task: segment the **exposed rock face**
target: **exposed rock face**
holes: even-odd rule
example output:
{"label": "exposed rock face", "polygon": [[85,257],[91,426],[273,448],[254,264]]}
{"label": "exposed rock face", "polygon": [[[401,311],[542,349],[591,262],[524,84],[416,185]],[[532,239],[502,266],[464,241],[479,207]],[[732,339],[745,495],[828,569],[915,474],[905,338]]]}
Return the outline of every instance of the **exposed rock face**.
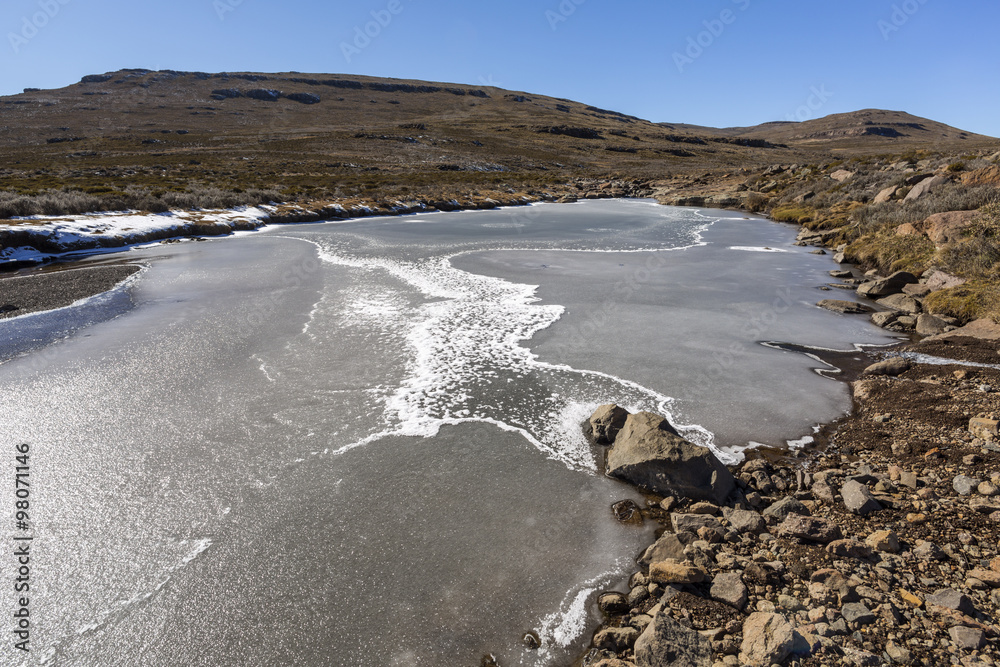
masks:
{"label": "exposed rock face", "polygon": [[660,611],[635,643],[635,662],[638,667],[661,667],[677,665],[696,667],[707,667],[712,665],[712,652],[710,642],[695,631],[685,627]]}
{"label": "exposed rock face", "polygon": [[744,622],[740,658],[741,664],[753,667],[770,667],[770,665],[783,662],[791,653],[794,643],[792,626],[782,615],[775,613],[755,612]]}
{"label": "exposed rock face", "polygon": [[594,439],[599,444],[611,444],[624,424],[629,414],[625,409],[613,404],[607,404],[598,407],[590,418],[589,422]]}
{"label": "exposed rock face", "polygon": [[856,314],[871,313],[874,309],[866,305],[854,302],[841,300],[826,299],[817,303],[817,306],[835,312],[846,314]]}
{"label": "exposed rock face", "polygon": [[923,227],[930,240],[939,245],[960,240],[965,229],[969,227],[978,215],[978,211],[953,211],[931,215],[923,222]]}
{"label": "exposed rock face", "polygon": [[621,479],[653,493],[661,495],[678,495],[697,500],[706,500],[719,504],[723,503],[735,487],[735,481],[728,469],[706,448],[691,443],[681,438],[663,417],[646,412],[628,416],[607,455],[607,471],[610,476]]}

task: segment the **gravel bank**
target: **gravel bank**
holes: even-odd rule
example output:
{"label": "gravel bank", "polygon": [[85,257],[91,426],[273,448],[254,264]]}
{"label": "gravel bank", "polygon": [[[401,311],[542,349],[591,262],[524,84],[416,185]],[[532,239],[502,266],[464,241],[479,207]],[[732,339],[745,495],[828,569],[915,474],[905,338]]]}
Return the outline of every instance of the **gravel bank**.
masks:
{"label": "gravel bank", "polygon": [[136,265],[116,265],[56,270],[31,275],[0,278],[0,318],[8,318],[68,306],[76,301],[108,291],[141,269]]}

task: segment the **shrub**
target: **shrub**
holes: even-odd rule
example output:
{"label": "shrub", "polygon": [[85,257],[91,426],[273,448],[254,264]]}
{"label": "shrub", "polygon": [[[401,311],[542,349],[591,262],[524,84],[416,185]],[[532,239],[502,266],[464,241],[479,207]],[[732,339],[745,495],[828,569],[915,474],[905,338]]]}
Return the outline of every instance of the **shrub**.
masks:
{"label": "shrub", "polygon": [[872,234],[867,234],[848,246],[847,254],[858,261],[875,265],[883,274],[903,270],[919,273],[927,269],[935,255],[935,245],[927,237],[918,235],[902,236],[897,235],[894,229],[886,228]]}
{"label": "shrub", "polygon": [[800,224],[812,221],[816,214],[816,210],[809,206],[788,205],[775,208],[771,213],[772,219],[781,222],[792,222]]}
{"label": "shrub", "polygon": [[960,172],[964,170],[966,166],[964,162],[958,161],[960,162],[955,162],[948,165],[947,170],[948,172],[955,173]]}
{"label": "shrub", "polygon": [[927,310],[934,314],[945,315],[957,318],[964,321],[989,317],[1000,324],[1000,284],[995,280],[986,280],[972,281],[962,286],[932,293],[925,298],[924,305]]}

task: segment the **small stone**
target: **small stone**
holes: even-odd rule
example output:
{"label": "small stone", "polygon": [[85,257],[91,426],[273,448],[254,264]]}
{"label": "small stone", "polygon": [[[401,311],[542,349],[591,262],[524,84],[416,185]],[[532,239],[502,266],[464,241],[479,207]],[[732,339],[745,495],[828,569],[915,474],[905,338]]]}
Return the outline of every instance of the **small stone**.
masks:
{"label": "small stone", "polygon": [[632,588],[628,596],[628,600],[629,606],[633,608],[638,606],[647,599],[649,598],[649,592],[646,585],[639,585]]}
{"label": "small stone", "polygon": [[842,300],[826,299],[815,304],[821,308],[844,314],[866,314],[875,311],[871,307],[855,302]]}
{"label": "small stone", "polygon": [[673,508],[677,506],[678,502],[677,498],[673,496],[667,496],[661,500],[660,504],[660,508],[665,511],[670,512]]}
{"label": "small stone", "polygon": [[718,514],[720,510],[719,506],[706,501],[698,502],[689,507],[687,511],[691,514],[716,515]]}
{"label": "small stone", "polygon": [[763,612],[754,612],[744,623],[740,657],[741,663],[753,667],[768,667],[776,663],[782,663],[791,653],[794,643],[793,629],[790,623],[780,614]]}
{"label": "small stone", "polygon": [[959,475],[954,478],[952,486],[956,493],[962,496],[969,496],[978,486],[981,481],[965,475]]}
{"label": "small stone", "polygon": [[791,513],[808,516],[810,513],[803,503],[793,497],[789,496],[778,501],[764,510],[763,517],[773,518],[778,521],[782,521]]}
{"label": "small stone", "polygon": [[721,523],[714,517],[702,514],[672,513],[671,518],[672,527],[675,533],[680,533],[684,532],[697,533],[697,530],[702,527],[709,527],[717,529],[720,533],[724,532]]}
{"label": "small stone", "polygon": [[825,519],[810,517],[794,514],[788,514],[784,521],[778,526],[778,534],[826,544],[843,538],[841,529],[835,524]]}
{"label": "small stone", "polygon": [[624,594],[616,592],[609,592],[601,595],[598,600],[598,605],[602,612],[608,615],[615,615],[627,613],[630,608],[627,598]]}
{"label": "small stone", "polygon": [[716,600],[731,606],[740,611],[744,609],[748,600],[748,589],[744,584],[740,575],[734,572],[730,572],[721,574],[715,577],[710,592],[711,597]]}
{"label": "small stone", "polygon": [[603,629],[596,634],[594,638],[594,644],[597,648],[601,648],[613,651],[617,653],[626,650],[634,645],[640,634],[638,630],[627,625],[626,627],[616,627]]}
{"label": "small stone", "polygon": [[865,604],[859,602],[857,603],[849,603],[842,606],[841,615],[848,624],[863,625],[874,623],[877,618]]}
{"label": "small stone", "polygon": [[859,559],[868,559],[873,555],[873,551],[871,547],[866,544],[853,539],[834,540],[825,547],[827,552],[835,556]]}
{"label": "small stone", "polygon": [[878,501],[873,498],[870,491],[866,485],[860,483],[855,480],[850,480],[843,485],[841,493],[845,507],[850,511],[856,514],[863,516],[882,509],[882,505]]}
{"label": "small stone", "polygon": [[904,665],[910,665],[913,661],[912,653],[907,649],[899,645],[892,641],[889,641],[885,647],[885,651],[891,660],[897,664]]}
{"label": "small stone", "polygon": [[953,589],[941,589],[936,593],[925,598],[925,602],[928,606],[933,605],[949,609],[958,611],[971,616],[975,614],[975,609],[971,601],[968,597]]}
{"label": "small stone", "polygon": [[905,516],[906,521],[914,525],[921,525],[925,524],[928,520],[927,516],[923,514],[919,513],[910,513]]}
{"label": "small stone", "polygon": [[895,357],[871,365],[864,370],[864,375],[880,375],[893,377],[901,375],[910,369],[911,365],[909,360],[899,357]]}
{"label": "small stone", "polygon": [[918,477],[913,473],[904,471],[900,473],[899,482],[900,484],[907,487],[911,489],[916,489],[918,484]]}
{"label": "small stone", "polygon": [[1000,494],[1000,489],[993,483],[988,481],[979,484],[976,491],[981,495],[991,497]]}
{"label": "small stone", "polygon": [[705,578],[705,573],[702,569],[690,564],[671,559],[668,559],[651,564],[650,569],[650,577],[653,582],[661,584],[692,584],[701,583]]}
{"label": "small stone", "polygon": [[612,506],[612,511],[617,521],[621,523],[633,525],[643,525],[643,519],[640,508],[636,502],[630,499],[615,502]]}
{"label": "small stone", "polygon": [[898,538],[892,531],[885,530],[881,530],[873,533],[866,538],[866,543],[873,549],[879,551],[889,553],[899,553],[900,549]]}
{"label": "small stone", "polygon": [[733,509],[733,510],[724,511],[724,515],[729,524],[730,528],[740,534],[758,534],[764,531],[766,527],[766,523],[762,516],[757,512],[750,510]]}
{"label": "small stone", "polygon": [[915,608],[919,608],[923,606],[923,600],[915,594],[900,588],[899,595],[902,600]]}
{"label": "small stone", "polygon": [[943,560],[948,557],[941,548],[933,542],[918,540],[916,546],[913,550],[914,555],[925,560]]}
{"label": "small stone", "polygon": [[986,642],[984,632],[980,629],[961,626],[956,626],[949,629],[949,634],[953,643],[962,650],[977,650],[983,648]]}

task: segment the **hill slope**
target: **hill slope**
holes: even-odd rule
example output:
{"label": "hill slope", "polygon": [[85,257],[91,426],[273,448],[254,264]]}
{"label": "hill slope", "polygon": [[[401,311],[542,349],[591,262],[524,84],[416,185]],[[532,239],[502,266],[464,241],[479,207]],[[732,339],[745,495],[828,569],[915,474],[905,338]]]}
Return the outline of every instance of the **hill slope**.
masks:
{"label": "hill slope", "polygon": [[[463,188],[523,189],[585,178],[659,179],[673,175],[756,168],[774,163],[821,163],[834,151],[901,152],[914,146],[972,145],[990,140],[933,122],[893,112],[857,112],[799,124],[767,124],[753,128],[718,129],[656,123],[572,101],[495,88],[342,75],[226,73],[124,70],[88,78],[59,90],[33,90],[0,99],[0,190],[31,196],[51,189],[74,188],[109,201],[126,201],[125,194],[143,192],[155,197],[197,191],[231,194],[220,203],[348,197],[402,196],[411,190],[431,195]],[[896,137],[865,130],[896,127]]]}

